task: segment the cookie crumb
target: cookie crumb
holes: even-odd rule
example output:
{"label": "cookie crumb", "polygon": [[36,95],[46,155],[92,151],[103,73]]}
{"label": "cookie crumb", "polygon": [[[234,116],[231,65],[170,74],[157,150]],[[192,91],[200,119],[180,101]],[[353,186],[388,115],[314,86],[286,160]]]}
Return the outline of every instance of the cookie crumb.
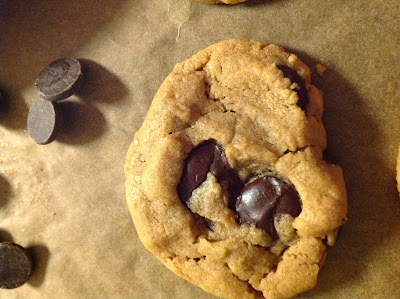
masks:
{"label": "cookie crumb", "polygon": [[317,64],[316,67],[316,71],[318,75],[322,77],[325,71],[326,71],[326,67],[321,64]]}

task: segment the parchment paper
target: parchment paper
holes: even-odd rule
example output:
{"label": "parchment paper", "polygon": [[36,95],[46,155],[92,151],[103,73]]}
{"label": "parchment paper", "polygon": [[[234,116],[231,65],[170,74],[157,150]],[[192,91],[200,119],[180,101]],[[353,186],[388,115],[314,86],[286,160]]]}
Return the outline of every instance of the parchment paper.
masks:
{"label": "parchment paper", "polygon": [[[328,149],[343,168],[348,189],[349,207],[348,219],[320,274],[317,287],[301,298],[400,298],[400,201],[395,185],[395,166],[397,145],[400,140],[400,18],[399,0],[300,0],[251,1],[235,6],[203,4],[186,0],[104,0],[46,1],[0,0],[0,84],[9,96],[9,101],[1,106],[0,120],[0,241],[13,241],[27,248],[34,258],[35,267],[30,281],[16,290],[0,290],[0,297],[15,298],[106,298],[215,298],[173,274],[144,249],[137,236],[125,203],[123,166],[126,152],[135,132],[139,127],[160,84],[175,65],[215,42],[236,37],[255,39],[277,44],[296,54],[314,70],[319,62],[328,68],[323,78],[314,74],[314,82],[325,94],[325,123],[328,136]],[[29,108],[38,97],[33,84],[37,74],[51,61],[67,55],[81,59],[87,81],[78,94],[65,101],[66,127],[56,142],[45,146],[36,145],[26,132],[26,119]]]}

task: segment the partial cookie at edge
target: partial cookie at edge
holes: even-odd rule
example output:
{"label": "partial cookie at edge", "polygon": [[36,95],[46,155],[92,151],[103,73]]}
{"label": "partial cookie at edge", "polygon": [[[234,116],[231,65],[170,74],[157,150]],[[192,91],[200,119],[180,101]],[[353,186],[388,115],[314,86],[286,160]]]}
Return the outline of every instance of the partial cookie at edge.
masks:
{"label": "partial cookie at edge", "polygon": [[399,194],[400,192],[400,142],[399,145],[398,149],[397,166],[397,187]]}

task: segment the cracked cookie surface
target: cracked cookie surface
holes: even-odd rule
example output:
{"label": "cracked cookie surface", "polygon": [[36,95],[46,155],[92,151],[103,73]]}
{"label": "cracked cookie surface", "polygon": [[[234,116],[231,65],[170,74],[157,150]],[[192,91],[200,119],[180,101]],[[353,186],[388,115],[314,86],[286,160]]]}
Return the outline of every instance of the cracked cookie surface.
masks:
{"label": "cracked cookie surface", "polygon": [[[343,175],[339,166],[323,161],[322,152],[326,146],[326,136],[322,121],[323,106],[322,93],[311,84],[309,68],[294,55],[286,52],[277,46],[249,40],[228,40],[208,47],[184,62],[177,65],[158,90],[142,126],[136,134],[128,152],[125,167],[127,203],[140,239],[146,248],[174,273],[215,295],[230,298],[274,298],[289,297],[310,289],[316,284],[317,275],[326,255],[326,247],[334,244],[338,230],[346,216],[347,202]],[[259,202],[260,197],[270,207],[259,213]],[[198,150],[204,144],[210,148]]]}

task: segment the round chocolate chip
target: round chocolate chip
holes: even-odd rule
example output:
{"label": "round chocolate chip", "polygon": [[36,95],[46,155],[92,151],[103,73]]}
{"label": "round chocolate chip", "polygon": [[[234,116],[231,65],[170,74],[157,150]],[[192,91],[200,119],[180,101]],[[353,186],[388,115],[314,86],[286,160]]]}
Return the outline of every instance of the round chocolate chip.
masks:
{"label": "round chocolate chip", "polygon": [[243,186],[240,178],[236,172],[231,168],[225,154],[225,152],[221,144],[212,139],[204,142],[195,147],[189,154],[185,162],[181,179],[177,189],[181,200],[186,204],[192,193],[199,185],[205,181],[208,172],[210,172],[216,177],[218,182],[228,192],[230,200],[230,208],[233,209],[232,203],[235,200]]}
{"label": "round chocolate chip", "polygon": [[27,123],[28,131],[31,137],[39,144],[43,145],[48,144],[55,140],[56,136],[61,129],[63,120],[62,113],[57,104],[43,99],[38,99],[40,100],[36,100],[30,109],[28,116]]}
{"label": "round chocolate chip", "polygon": [[238,214],[239,223],[255,224],[259,228],[263,229],[268,233],[273,235],[277,234],[274,227],[274,218],[276,214],[289,214],[295,217],[299,215],[301,211],[301,202],[298,194],[294,187],[278,178],[270,176],[266,176],[257,179],[244,187],[236,203],[236,210]]}
{"label": "round chocolate chip", "polygon": [[63,58],[52,62],[41,71],[36,80],[35,84],[41,98],[51,101],[55,101],[65,99],[75,93],[82,83],[83,76],[80,63],[77,59],[69,58]]}
{"label": "round chocolate chip", "polygon": [[30,259],[25,249],[19,245],[14,243],[8,242],[0,243],[0,288],[5,289],[11,289],[16,288],[23,285],[29,279],[32,269],[32,264]]}
{"label": "round chocolate chip", "polygon": [[284,76],[290,79],[292,83],[296,83],[299,87],[295,90],[298,95],[298,106],[303,110],[305,110],[307,105],[309,101],[308,97],[308,93],[303,79],[299,76],[295,70],[286,65],[278,65],[277,68],[283,72]]}

